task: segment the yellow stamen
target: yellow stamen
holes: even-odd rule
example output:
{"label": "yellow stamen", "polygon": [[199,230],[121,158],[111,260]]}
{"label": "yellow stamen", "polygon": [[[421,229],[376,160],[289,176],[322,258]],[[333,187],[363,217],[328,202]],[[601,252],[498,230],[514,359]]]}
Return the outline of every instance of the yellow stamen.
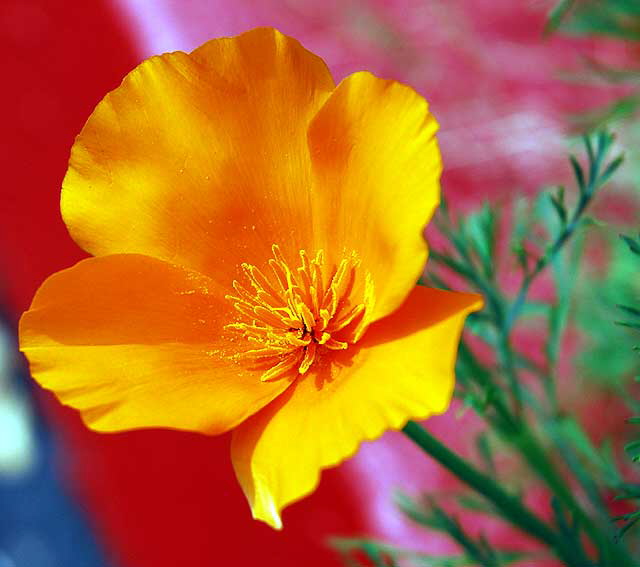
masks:
{"label": "yellow stamen", "polygon": [[290,355],[290,356],[282,360],[274,366],[273,366],[261,375],[261,381],[265,382],[270,381],[284,377],[287,374],[300,363],[300,355]]}
{"label": "yellow stamen", "polygon": [[359,340],[369,324],[374,300],[373,285],[370,275],[360,269],[360,262],[355,253],[343,258],[333,268],[325,263],[324,252],[319,249],[312,259],[304,250],[299,251],[300,267],[290,268],[279,246],[272,245],[273,258],[267,263],[272,275],[263,272],[254,265],[241,264],[242,272],[250,285],[243,285],[235,280],[232,285],[236,295],[226,295],[242,319],[226,325],[225,329],[241,333],[250,345],[257,345],[236,356],[240,360],[248,360],[268,367],[261,377],[262,381],[276,380],[291,374],[296,369],[298,375],[305,374],[321,356],[331,351],[344,350]]}
{"label": "yellow stamen", "polygon": [[298,370],[300,374],[305,374],[308,370],[312,364],[314,362],[317,348],[317,343],[311,342],[304,350],[304,355],[301,363]]}

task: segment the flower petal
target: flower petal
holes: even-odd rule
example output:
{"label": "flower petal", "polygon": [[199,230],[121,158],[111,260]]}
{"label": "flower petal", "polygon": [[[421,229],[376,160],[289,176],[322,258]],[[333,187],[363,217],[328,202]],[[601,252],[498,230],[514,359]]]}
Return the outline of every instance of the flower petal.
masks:
{"label": "flower petal", "polygon": [[212,40],[189,54],[177,52],[150,58],[131,72],[118,87],[98,104],[73,146],[69,169],[64,180],[61,205],[63,216],[75,241],[91,254],[138,253],[164,259],[204,273],[229,286],[236,276],[239,262],[261,264],[271,256],[271,244],[279,244],[285,253],[296,255],[301,247],[313,249],[309,192],[311,169],[306,133],[310,119],[335,86],[325,63],[294,40],[272,29],[261,28],[236,37]]}
{"label": "flower petal", "polygon": [[272,383],[260,383],[261,372],[248,370],[233,361],[235,343],[222,326],[230,321],[230,305],[218,291],[214,282],[207,277],[150,257],[132,254],[107,256],[88,259],[47,279],[37,293],[30,308],[20,320],[20,347],[29,359],[33,376],[44,387],[53,390],[62,402],[80,410],[85,421],[93,430],[108,431],[152,427],[166,427],[214,434],[228,430],[269,402],[289,384],[286,379]]}
{"label": "flower petal", "polygon": [[466,315],[482,306],[480,296],[417,287],[397,312],[371,326],[358,345],[332,355],[325,355],[309,372],[269,405],[240,425],[233,433],[232,457],[236,474],[251,505],[254,516],[276,527],[280,526],[280,509],[311,492],[317,484],[321,469],[335,465],[354,453],[361,441],[377,438],[387,429],[399,429],[410,419],[422,419],[445,411],[449,404],[454,384],[454,364],[459,338]]}
{"label": "flower petal", "polygon": [[315,213],[320,219],[316,224],[327,227],[328,249],[336,252],[356,250],[361,258],[363,267],[371,272],[375,286],[376,300],[374,320],[386,316],[400,305],[417,281],[427,257],[427,248],[422,232],[439,201],[439,177],[441,170],[441,159],[435,136],[437,123],[429,111],[426,101],[411,88],[396,82],[380,79],[367,72],[359,72],[348,77],[340,83],[311,123],[308,136],[316,179],[314,200],[320,204]]}

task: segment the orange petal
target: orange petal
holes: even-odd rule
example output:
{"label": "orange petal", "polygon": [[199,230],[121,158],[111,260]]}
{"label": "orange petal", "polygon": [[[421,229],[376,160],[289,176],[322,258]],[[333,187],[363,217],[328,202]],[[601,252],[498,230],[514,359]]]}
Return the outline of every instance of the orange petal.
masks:
{"label": "orange petal", "polygon": [[204,276],[150,257],[132,254],[107,256],[85,260],[48,278],[37,293],[30,308],[20,320],[20,345],[30,363],[33,376],[44,387],[53,390],[62,402],[80,410],[86,423],[95,430],[110,431],[151,427],[164,427],[212,433],[228,430],[267,404],[289,384],[286,379],[271,383],[260,383],[261,371],[251,371],[234,362],[235,344],[222,327],[231,320],[229,301],[224,300],[213,281]]}
{"label": "orange petal", "polygon": [[250,503],[254,516],[277,528],[281,526],[280,509],[313,491],[318,482],[321,469],[335,465],[355,452],[360,442],[377,438],[387,429],[399,429],[410,419],[420,419],[446,411],[454,388],[454,364],[460,334],[466,314],[481,307],[483,301],[476,295],[450,292],[418,287],[396,313],[372,325],[359,343],[345,351],[334,351],[315,364],[309,372],[269,405],[240,425],[233,433],[232,456],[236,474]]}
{"label": "orange petal", "polygon": [[335,85],[324,62],[292,39],[265,27],[232,38],[211,40],[190,54],[177,52],[154,57],[142,63],[125,78],[122,84],[99,103],[73,146],[69,169],[63,183],[61,211],[74,239],[90,254],[139,253],[170,261],[211,276],[228,286],[238,275],[238,264],[243,261],[259,266],[271,256],[271,244],[278,243],[286,253],[296,257],[300,248],[314,249],[309,199],[310,169],[306,131],[310,120]]}
{"label": "orange petal", "polygon": [[390,313],[400,305],[417,281],[427,257],[427,247],[422,235],[423,229],[439,202],[439,180],[441,160],[435,137],[437,123],[429,112],[427,102],[411,88],[393,81],[379,79],[367,72],[359,72],[348,77],[340,83],[313,120],[309,130],[309,140],[316,180],[314,199],[318,202],[316,225],[327,227],[327,251],[357,250],[364,268],[371,272],[375,286],[376,301],[374,319],[378,319]]}

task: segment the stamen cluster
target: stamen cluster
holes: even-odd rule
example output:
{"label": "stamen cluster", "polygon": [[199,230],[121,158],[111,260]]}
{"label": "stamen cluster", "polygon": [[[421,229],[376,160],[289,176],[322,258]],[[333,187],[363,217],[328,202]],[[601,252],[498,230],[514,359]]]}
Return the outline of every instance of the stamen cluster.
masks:
{"label": "stamen cluster", "polygon": [[[299,374],[305,374],[323,350],[341,350],[358,341],[368,326],[374,299],[370,275],[365,273],[364,284],[357,292],[356,280],[361,263],[354,253],[344,259],[333,269],[326,267],[323,250],[319,250],[312,260],[303,249],[299,251],[301,265],[293,271],[275,243],[272,247],[273,257],[268,263],[272,273],[269,277],[253,265],[242,264],[242,270],[252,286],[247,288],[234,279],[233,286],[237,295],[226,295],[245,320],[227,325],[226,329],[238,331],[256,347],[236,355],[241,359],[248,359],[268,367],[260,379],[266,381],[280,378],[296,367]],[[360,297],[360,301],[354,301],[353,296]]]}

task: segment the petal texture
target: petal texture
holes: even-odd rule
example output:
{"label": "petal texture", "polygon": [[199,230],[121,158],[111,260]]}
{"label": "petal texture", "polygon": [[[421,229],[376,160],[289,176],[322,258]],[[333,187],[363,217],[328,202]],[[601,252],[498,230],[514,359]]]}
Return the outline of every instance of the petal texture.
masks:
{"label": "petal texture", "polygon": [[272,244],[278,243],[286,253],[296,254],[300,248],[314,249],[310,201],[311,170],[306,134],[309,121],[335,85],[323,61],[303,48],[298,42],[272,29],[260,28],[233,38],[211,40],[190,54],[177,52],[150,58],[131,72],[121,85],[99,103],[74,144],[62,194],[61,211],[74,239],[90,254],[139,253],[170,261],[210,275],[228,286],[236,276],[239,262],[258,264],[270,257]]}
{"label": "petal texture", "polygon": [[319,224],[326,227],[327,249],[339,254],[343,249],[358,252],[364,268],[371,272],[375,284],[376,304],[374,319],[379,319],[396,309],[414,286],[427,258],[427,247],[423,237],[423,230],[439,201],[439,177],[441,170],[441,159],[435,136],[437,123],[430,113],[426,101],[412,89],[397,82],[380,79],[367,72],[359,72],[348,77],[340,83],[310,124],[308,136],[316,181],[314,199]]}
{"label": "petal texture", "polygon": [[222,328],[229,320],[230,303],[223,299],[212,280],[194,272],[146,256],[131,254],[91,258],[52,276],[42,285],[20,323],[20,347],[30,361],[32,374],[41,385],[54,391],[62,402],[80,410],[86,423],[95,430],[110,431],[150,427],[164,427],[211,433],[226,431],[268,403],[288,385],[287,379],[271,384],[260,383],[260,373],[248,370],[230,359],[235,351],[235,341]]}
{"label": "petal texture", "polygon": [[279,510],[311,492],[317,484],[321,469],[335,465],[354,453],[361,441],[377,438],[387,429],[399,429],[410,419],[422,419],[445,411],[449,404],[454,384],[454,364],[459,338],[466,315],[482,306],[480,296],[417,287],[398,311],[371,326],[359,344],[331,358],[327,356],[314,368],[269,405],[240,425],[233,433],[232,458],[236,474],[250,503],[254,516],[278,528],[281,524]]}

